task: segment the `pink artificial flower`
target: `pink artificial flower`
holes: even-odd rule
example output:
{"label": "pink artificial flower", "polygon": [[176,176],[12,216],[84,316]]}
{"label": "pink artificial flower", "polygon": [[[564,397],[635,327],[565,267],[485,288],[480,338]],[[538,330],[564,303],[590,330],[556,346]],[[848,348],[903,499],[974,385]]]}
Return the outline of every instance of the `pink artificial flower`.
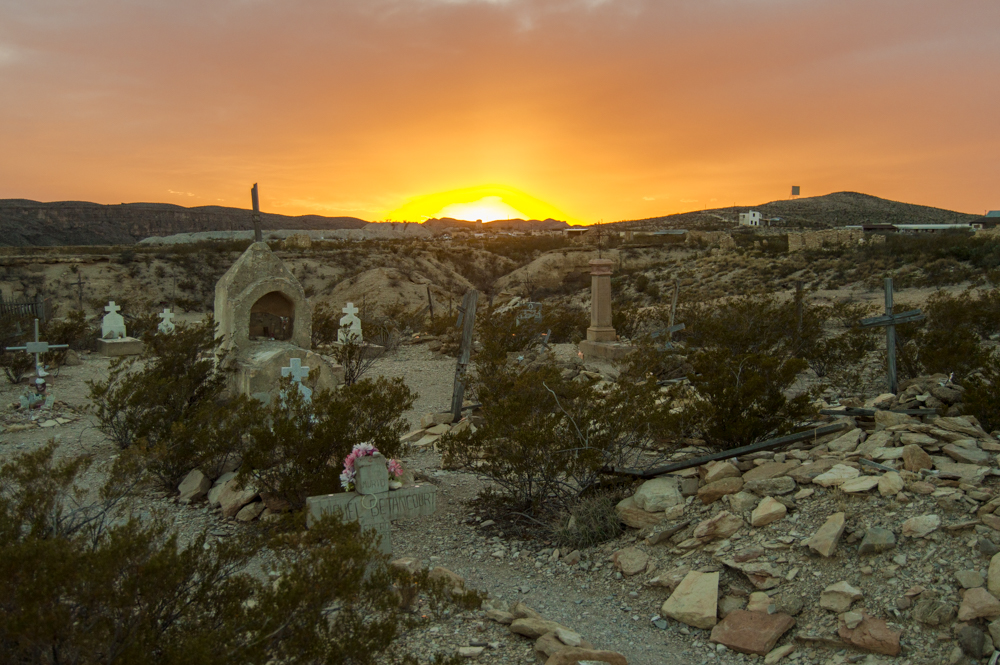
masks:
{"label": "pink artificial flower", "polygon": [[388,471],[394,478],[398,478],[402,476],[403,472],[402,466],[398,460],[394,459],[390,459],[387,464]]}

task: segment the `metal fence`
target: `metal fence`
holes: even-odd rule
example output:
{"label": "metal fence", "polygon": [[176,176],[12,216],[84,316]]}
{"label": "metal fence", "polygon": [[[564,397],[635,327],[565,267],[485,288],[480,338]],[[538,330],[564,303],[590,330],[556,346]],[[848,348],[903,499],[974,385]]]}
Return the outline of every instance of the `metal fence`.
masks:
{"label": "metal fence", "polygon": [[0,319],[37,318],[44,322],[50,320],[52,313],[52,305],[51,298],[43,298],[39,296],[32,300],[26,299],[20,300],[6,299],[0,293]]}

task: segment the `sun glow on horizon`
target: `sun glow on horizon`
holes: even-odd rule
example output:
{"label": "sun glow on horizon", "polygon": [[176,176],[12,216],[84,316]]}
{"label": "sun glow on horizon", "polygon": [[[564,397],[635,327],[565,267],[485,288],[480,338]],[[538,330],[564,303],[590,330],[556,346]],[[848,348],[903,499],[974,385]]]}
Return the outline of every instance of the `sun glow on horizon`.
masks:
{"label": "sun glow on horizon", "polygon": [[416,197],[387,215],[388,220],[422,222],[430,218],[448,217],[471,221],[481,220],[485,222],[506,219],[544,219],[549,218],[566,221],[572,224],[582,223],[553,206],[514,188],[496,185],[485,185],[454,190]]}

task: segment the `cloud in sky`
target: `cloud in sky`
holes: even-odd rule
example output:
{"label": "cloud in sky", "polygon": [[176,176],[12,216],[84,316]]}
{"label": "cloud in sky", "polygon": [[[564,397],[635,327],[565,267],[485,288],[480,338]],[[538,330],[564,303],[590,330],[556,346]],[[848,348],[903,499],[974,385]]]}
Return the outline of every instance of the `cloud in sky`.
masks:
{"label": "cloud in sky", "polygon": [[[1000,179],[1000,139],[994,122],[1000,103],[1000,4],[903,0],[238,0],[215,1],[38,0],[0,6],[0,139],[9,158],[0,161],[0,197],[120,201],[157,199],[166,187],[183,192],[248,206],[248,185],[260,181],[263,209],[292,214],[321,210],[378,219],[416,197],[496,183],[523,191],[582,220],[638,218],[683,210],[686,202],[714,199],[752,204],[786,196],[793,181],[809,196],[843,189],[974,212],[999,206],[994,184]],[[647,197],[650,191],[672,191],[677,198]]]}

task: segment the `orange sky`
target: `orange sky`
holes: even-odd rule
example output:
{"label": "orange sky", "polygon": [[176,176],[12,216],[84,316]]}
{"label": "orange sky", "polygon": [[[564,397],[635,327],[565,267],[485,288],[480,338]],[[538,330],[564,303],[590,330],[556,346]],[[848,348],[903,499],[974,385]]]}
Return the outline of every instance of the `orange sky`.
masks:
{"label": "orange sky", "polygon": [[13,0],[0,6],[0,198],[249,206],[249,185],[260,182],[262,210],[287,214],[351,215],[371,220],[434,215],[447,204],[467,204],[486,191],[514,209],[555,210],[574,222],[610,221],[784,198],[795,183],[806,196],[846,190],[975,213],[1000,208],[1000,3],[992,0],[146,0]]}

